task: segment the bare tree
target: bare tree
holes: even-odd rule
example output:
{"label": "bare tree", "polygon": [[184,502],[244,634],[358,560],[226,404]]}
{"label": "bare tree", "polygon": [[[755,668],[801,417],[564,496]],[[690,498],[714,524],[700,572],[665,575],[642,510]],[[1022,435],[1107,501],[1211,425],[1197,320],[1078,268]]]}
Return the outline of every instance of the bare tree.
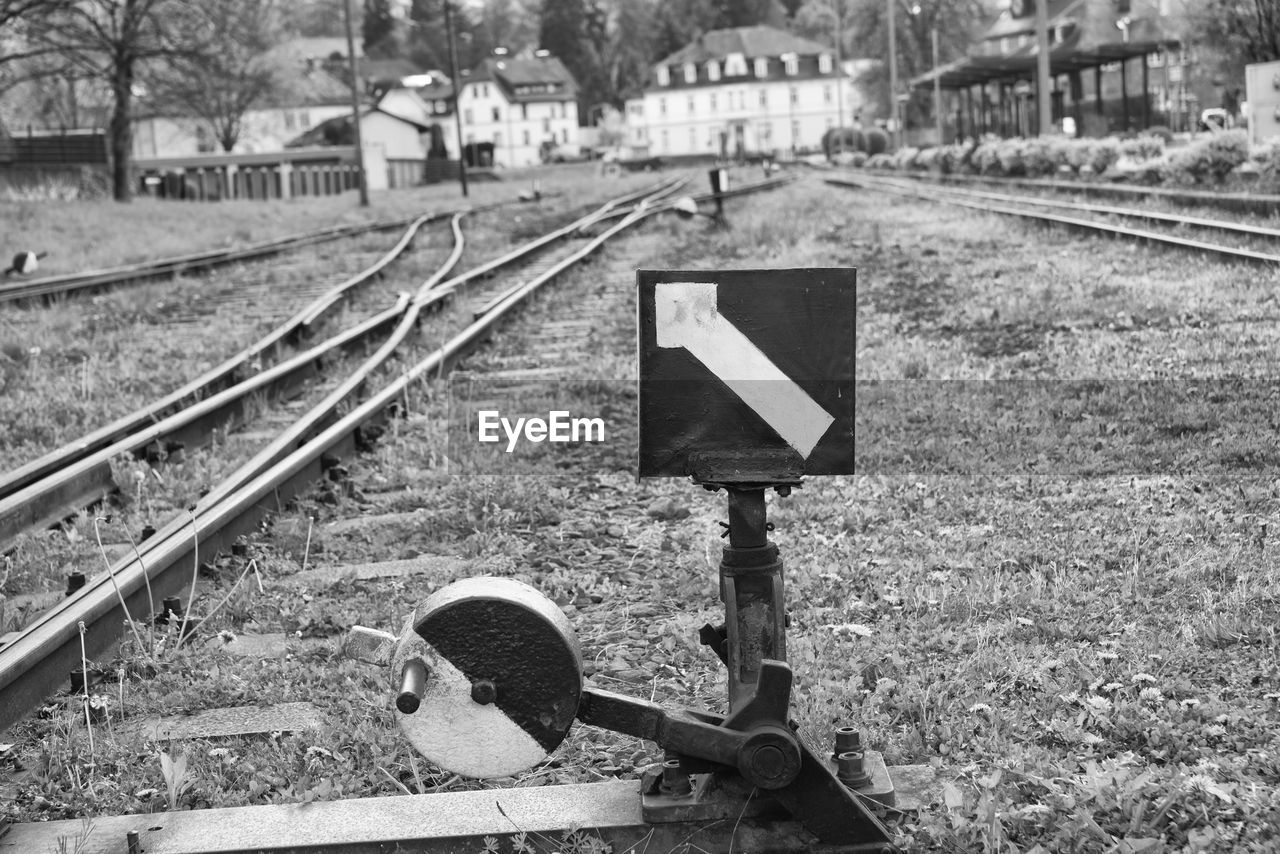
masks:
{"label": "bare tree", "polygon": [[132,136],[132,110],[139,76],[148,64],[166,61],[190,49],[173,38],[174,24],[186,17],[195,5],[183,0],[59,0],[37,15],[28,16],[24,21],[25,56],[40,60],[39,76],[71,76],[100,80],[110,88],[111,108],[108,132],[112,163],[113,194],[117,201],[129,201],[131,188],[130,175]]}
{"label": "bare tree", "polygon": [[175,24],[173,38],[188,48],[172,54],[164,64],[148,71],[147,87],[152,103],[171,114],[189,116],[206,124],[224,151],[230,152],[239,140],[247,112],[267,101],[279,86],[280,68],[268,52],[279,42],[283,27],[278,0],[204,0],[191,6]]}

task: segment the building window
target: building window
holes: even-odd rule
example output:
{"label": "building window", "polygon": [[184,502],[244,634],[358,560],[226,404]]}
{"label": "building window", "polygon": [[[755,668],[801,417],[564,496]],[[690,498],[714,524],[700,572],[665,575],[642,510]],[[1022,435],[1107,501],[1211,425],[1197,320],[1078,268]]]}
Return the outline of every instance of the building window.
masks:
{"label": "building window", "polygon": [[560,102],[560,118],[567,118],[568,108],[568,102]]}
{"label": "building window", "polygon": [[695,63],[690,62],[683,65],[684,78],[686,83],[695,83],[697,80],[697,68]]}
{"label": "building window", "polygon": [[828,74],[832,72],[833,68],[833,60],[831,55],[823,53],[819,55],[819,71],[823,74]]}
{"label": "building window", "polygon": [[283,115],[284,119],[284,126],[286,131],[293,131],[296,125],[296,118],[294,112],[290,110],[286,110]]}
{"label": "building window", "polygon": [[830,105],[833,101],[833,91],[831,85],[823,85],[823,93],[824,103]]}
{"label": "building window", "polygon": [[464,123],[469,124],[473,124],[473,117],[471,108],[466,108],[463,113]]}
{"label": "building window", "polygon": [[528,104],[522,104],[521,106],[522,116],[522,120],[528,120]]}
{"label": "building window", "polygon": [[731,53],[726,57],[724,74],[727,76],[741,76],[746,75],[747,71],[745,57],[740,53]]}
{"label": "building window", "polygon": [[530,137],[530,133],[528,129],[524,129],[522,132],[523,145],[528,146],[531,142]]}
{"label": "building window", "polygon": [[496,123],[501,121],[500,109],[498,107],[494,107],[491,109],[492,121]]}
{"label": "building window", "polygon": [[502,147],[502,136],[500,132],[495,132],[493,142],[495,148]]}
{"label": "building window", "polygon": [[784,64],[785,73],[790,76],[798,75],[799,67],[799,59],[797,54],[793,53],[783,54],[781,58]]}
{"label": "building window", "polygon": [[709,100],[710,112],[714,114],[717,110],[717,96],[714,92],[709,95]]}
{"label": "building window", "polygon": [[664,129],[661,131],[660,138],[660,149],[665,152],[668,147],[668,131]]}
{"label": "building window", "polygon": [[790,97],[790,104],[794,106],[798,105],[799,100],[798,95],[798,87],[794,86],[789,87]]}
{"label": "building window", "polygon": [[691,151],[695,151],[697,146],[696,139],[697,138],[696,129],[690,127],[689,134],[689,147]]}
{"label": "building window", "polygon": [[543,133],[551,133],[551,118],[544,118],[543,123]]}
{"label": "building window", "polygon": [[768,104],[768,90],[762,87],[759,91],[759,106],[762,108],[767,108]]}
{"label": "building window", "polygon": [[666,101],[665,98],[659,98],[658,103],[659,115],[665,117],[667,113]]}
{"label": "building window", "polygon": [[305,110],[300,111],[298,120],[300,128],[310,128],[311,126],[309,111]]}
{"label": "building window", "polygon": [[720,71],[718,63],[713,60],[706,63],[707,76],[708,80],[714,82],[720,80]]}
{"label": "building window", "polygon": [[755,59],[754,64],[754,70],[756,78],[763,78],[768,76],[768,59],[763,57]]}
{"label": "building window", "polygon": [[658,86],[670,86],[670,77],[668,68],[665,66],[657,66],[655,75]]}
{"label": "building window", "polygon": [[800,134],[800,122],[794,119],[791,123],[791,129],[792,143],[793,147],[797,144]]}
{"label": "building window", "polygon": [[561,140],[564,144],[568,142],[568,137],[569,133],[567,128],[562,128],[561,133]]}
{"label": "building window", "polygon": [[687,100],[687,107],[688,115],[692,116],[696,113],[695,106],[695,99],[693,96],[689,96]]}

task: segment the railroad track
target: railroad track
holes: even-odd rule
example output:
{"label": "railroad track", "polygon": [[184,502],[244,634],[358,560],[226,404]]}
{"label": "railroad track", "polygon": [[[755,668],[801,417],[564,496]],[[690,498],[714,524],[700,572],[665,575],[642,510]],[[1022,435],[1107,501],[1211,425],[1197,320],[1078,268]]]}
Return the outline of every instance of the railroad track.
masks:
{"label": "railroad track", "polygon": [[886,177],[899,177],[927,184],[939,184],[963,187],[984,186],[990,188],[1004,187],[1031,191],[1070,194],[1146,202],[1154,201],[1193,208],[1214,208],[1254,215],[1271,216],[1280,211],[1280,195],[1245,192],[1224,192],[1151,186],[1138,186],[1107,181],[1058,180],[1051,178],[1015,178],[962,174],[938,175],[907,170],[893,173],[871,173]]}
{"label": "railroad track", "polygon": [[[1146,210],[953,188],[874,176],[843,177],[824,177],[826,183],[836,186],[867,189],[910,197],[922,198],[998,214],[1013,216],[1099,234],[1121,237],[1254,263],[1280,264],[1280,254],[1248,247],[1200,240],[1175,234],[1172,230],[1189,228],[1215,231],[1244,240],[1280,240],[1280,230],[1255,225]],[[1123,225],[1121,220],[1145,219],[1168,227],[1164,232]]]}
{"label": "railroad track", "polygon": [[0,303],[64,296],[169,276],[205,270],[238,262],[259,259],[304,247],[374,232],[403,228],[413,222],[414,218],[335,226],[236,247],[217,249],[129,265],[40,278],[27,281],[0,284]]}
{"label": "railroad track", "polygon": [[[58,689],[84,653],[93,658],[115,644],[127,614],[154,613],[156,603],[186,588],[199,564],[210,555],[228,551],[236,539],[254,530],[266,516],[336,469],[352,453],[369,447],[413,385],[443,374],[488,338],[526,300],[563,271],[591,256],[610,239],[656,214],[672,209],[672,195],[684,182],[679,178],[621,197],[575,221],[462,274],[445,278],[462,251],[457,245],[449,260],[415,291],[356,329],[346,330],[283,364],[326,357],[317,348],[342,346],[358,335],[377,350],[325,390],[324,397],[232,472],[222,477],[187,513],[178,513],[129,555],[44,614],[0,649],[0,690],[7,700],[0,710],[0,727],[8,727]],[[146,442],[165,442],[176,422],[144,432]],[[18,491],[4,499],[14,511],[34,493]],[[416,329],[415,341],[431,345],[427,352],[412,353],[404,346]],[[91,464],[85,456],[71,468],[81,472],[101,462],[103,450]],[[55,465],[49,478],[72,477]],[[768,190],[784,182],[775,179],[756,186]],[[58,490],[35,483],[23,489]],[[543,251],[555,247],[549,259]]]}

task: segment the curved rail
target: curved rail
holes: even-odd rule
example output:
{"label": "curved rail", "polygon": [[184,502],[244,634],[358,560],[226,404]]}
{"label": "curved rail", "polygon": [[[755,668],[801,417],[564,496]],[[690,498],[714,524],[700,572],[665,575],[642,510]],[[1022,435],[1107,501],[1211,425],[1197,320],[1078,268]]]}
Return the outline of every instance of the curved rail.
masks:
{"label": "curved rail", "polygon": [[982,211],[1026,218],[1114,236],[1119,236],[1257,263],[1280,264],[1280,256],[1238,247],[1233,247],[1092,220],[1066,216],[980,201],[965,191],[944,190],[937,187],[928,188],[928,193],[918,186],[904,186],[880,179],[827,177],[823,180],[830,185],[875,190],[954,204]]}
{"label": "curved rail", "polygon": [[[0,499],[10,496],[52,473],[168,416],[202,399],[238,384],[252,364],[279,353],[285,343],[301,340],[307,328],[314,326],[321,317],[356,288],[371,280],[395,261],[407,250],[420,228],[427,223],[448,217],[448,213],[422,215],[410,222],[398,241],[372,265],[339,283],[254,343],[160,399],[0,476]],[[0,523],[0,544],[10,536]]]}
{"label": "curved rail", "polygon": [[410,217],[395,220],[331,227],[256,243],[237,248],[224,248],[112,268],[46,277],[29,281],[0,285],[0,303],[65,294],[129,282],[134,282],[268,256],[309,245],[355,236],[369,232],[403,227],[412,221]]}
{"label": "curved rail", "polygon": [[[367,444],[370,429],[388,418],[409,385],[440,374],[481,343],[515,306],[566,269],[592,254],[611,238],[651,216],[669,209],[669,204],[650,204],[636,209],[587,243],[511,292],[441,346],[339,418],[330,403],[362,386],[379,354],[393,352],[395,335],[412,327],[413,321],[408,313],[384,346],[321,404],[199,502],[189,519],[174,519],[139,547],[137,556],[119,560],[108,574],[97,578],[46,613],[13,642],[0,649],[0,691],[7,700],[0,709],[0,729],[12,724],[65,682],[65,673],[80,661],[82,640],[77,625],[84,623],[83,643],[89,656],[97,656],[118,638],[126,615],[120,597],[132,613],[145,613],[153,602],[184,589],[199,549],[206,555],[229,548],[236,538],[252,530],[271,510],[284,504],[346,455]],[[410,314],[454,292],[441,280],[446,273],[438,271],[409,302]],[[658,202],[681,185],[669,180],[645,198]],[[610,212],[616,204],[588,215],[559,231],[573,230]],[[297,437],[315,432],[305,442]]]}

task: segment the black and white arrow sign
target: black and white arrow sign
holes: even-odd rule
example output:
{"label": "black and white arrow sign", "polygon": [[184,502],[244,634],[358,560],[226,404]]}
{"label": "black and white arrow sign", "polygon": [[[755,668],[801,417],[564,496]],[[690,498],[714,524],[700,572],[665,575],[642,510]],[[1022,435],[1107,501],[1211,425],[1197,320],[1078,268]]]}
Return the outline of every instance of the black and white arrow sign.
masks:
{"label": "black and white arrow sign", "polygon": [[640,472],[641,476],[686,475],[715,480],[696,470],[700,459],[730,459],[745,470],[759,471],[787,459],[797,474],[852,473],[854,269],[758,270],[702,272],[640,271]]}

